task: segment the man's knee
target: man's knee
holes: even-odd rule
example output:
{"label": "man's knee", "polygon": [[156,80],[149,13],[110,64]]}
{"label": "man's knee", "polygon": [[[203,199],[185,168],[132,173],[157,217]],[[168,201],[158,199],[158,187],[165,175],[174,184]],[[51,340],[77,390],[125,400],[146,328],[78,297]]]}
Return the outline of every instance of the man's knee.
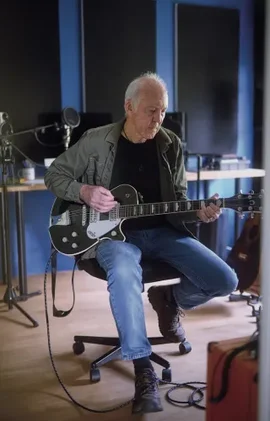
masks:
{"label": "man's knee", "polygon": [[141,256],[141,250],[134,245],[126,242],[118,241],[107,240],[103,240],[98,246],[96,250],[96,257],[100,264],[105,261],[109,263],[110,260],[113,264],[116,261],[129,259],[140,262]]}
{"label": "man's knee", "polygon": [[237,289],[238,283],[238,278],[235,272],[236,271],[233,271],[231,267],[227,266],[223,271],[223,272],[220,277],[219,281],[220,291],[220,295],[222,296],[226,296],[230,294]]}
{"label": "man's knee", "polygon": [[108,240],[104,240],[97,249],[96,256],[98,261],[100,265],[106,272],[109,283],[118,282],[124,282],[127,286],[129,279],[136,277],[136,278],[141,277],[141,268],[140,263],[141,257],[141,253],[140,249],[133,245],[128,243]]}

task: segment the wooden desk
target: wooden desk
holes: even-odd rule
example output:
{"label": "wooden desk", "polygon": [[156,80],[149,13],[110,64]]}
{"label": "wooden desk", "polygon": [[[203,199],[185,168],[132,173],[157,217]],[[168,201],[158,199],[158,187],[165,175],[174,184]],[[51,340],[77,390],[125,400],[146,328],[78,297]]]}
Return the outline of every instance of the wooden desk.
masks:
{"label": "wooden desk", "polygon": [[[265,170],[259,169],[247,168],[249,169],[237,170],[208,170],[210,171],[205,170],[201,171],[199,179],[202,181],[211,181],[223,179],[235,179],[248,178],[265,177]],[[26,184],[12,185],[8,185],[8,192],[18,192],[41,191],[47,190],[47,189],[42,179],[38,179],[31,182],[27,182]],[[186,173],[188,181],[193,182],[198,180],[197,171],[191,172],[187,171]],[[2,190],[0,187],[0,192]]]}
{"label": "wooden desk", "polygon": [[[24,216],[23,197],[21,193],[25,192],[42,191],[47,190],[43,179],[37,179],[32,182],[28,182],[24,184],[12,185],[7,185],[7,193],[15,193],[15,205],[17,233],[18,253],[18,260],[19,288],[20,296],[21,300],[25,300],[30,297],[41,293],[41,291],[34,292],[28,295],[27,280],[26,260],[25,249],[25,235]],[[7,284],[8,283],[6,266],[7,267],[6,259],[9,258],[4,255],[3,251],[6,246],[4,239],[2,228],[0,233],[1,241],[2,263],[2,278],[4,283]],[[3,213],[3,207],[4,205],[3,200],[1,200],[1,213]],[[11,251],[7,249],[7,253],[11,254]],[[0,194],[3,190],[0,186]],[[9,233],[9,229],[6,229],[6,232]]]}
{"label": "wooden desk", "polygon": [[[260,169],[246,168],[248,169],[232,170],[205,170],[201,171],[198,178],[197,172],[188,172],[187,177],[188,181],[197,181],[197,199],[199,199],[200,185],[200,181],[204,182],[204,197],[208,197],[209,194],[208,189],[208,182],[211,181],[230,179],[235,181],[234,193],[237,194],[240,192],[240,180],[242,179],[264,177],[265,175],[265,170]],[[234,237],[236,241],[240,234],[240,220],[239,215],[235,212],[235,228]]]}
{"label": "wooden desk", "polygon": [[[248,178],[265,177],[265,170],[259,169],[247,168],[249,169],[235,170],[208,170],[210,171],[205,170],[201,171],[199,179],[202,181],[211,181],[225,179],[231,179],[238,180],[244,178]],[[197,181],[198,179],[197,172],[187,172],[187,181]]]}
{"label": "wooden desk", "polygon": [[[47,190],[43,180],[39,179],[32,182],[27,182],[27,184],[13,185],[9,185],[7,188],[8,192],[15,193],[15,202],[16,220],[17,230],[18,252],[18,264],[20,295],[26,296],[29,295],[27,291],[27,273],[26,266],[25,243],[24,214],[22,193],[37,191],[43,191]],[[231,170],[219,171],[213,170],[205,171],[201,171],[199,179],[198,178],[197,172],[187,172],[187,178],[188,182],[212,181],[216,180],[233,179],[235,180],[235,189],[237,193],[240,189],[238,188],[240,179],[245,178],[265,177],[265,171],[261,169],[256,169],[248,168],[250,169],[238,170]],[[5,283],[5,270],[3,270],[3,279]],[[1,234],[2,247],[4,247],[3,241],[3,237]],[[2,190],[0,187],[0,194]]]}

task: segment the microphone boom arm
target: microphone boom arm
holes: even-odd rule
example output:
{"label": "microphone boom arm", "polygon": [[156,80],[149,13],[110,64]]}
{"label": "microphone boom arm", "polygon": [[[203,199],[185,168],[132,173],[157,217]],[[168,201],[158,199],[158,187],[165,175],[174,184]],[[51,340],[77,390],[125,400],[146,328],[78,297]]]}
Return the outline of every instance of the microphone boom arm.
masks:
{"label": "microphone boom arm", "polygon": [[9,134],[5,135],[0,135],[0,140],[6,139],[10,138],[14,136],[21,135],[29,133],[31,133],[35,134],[36,132],[45,130],[45,129],[54,127],[59,128],[59,124],[58,123],[54,123],[54,124],[43,126],[37,127],[33,129],[30,129],[22,131]]}

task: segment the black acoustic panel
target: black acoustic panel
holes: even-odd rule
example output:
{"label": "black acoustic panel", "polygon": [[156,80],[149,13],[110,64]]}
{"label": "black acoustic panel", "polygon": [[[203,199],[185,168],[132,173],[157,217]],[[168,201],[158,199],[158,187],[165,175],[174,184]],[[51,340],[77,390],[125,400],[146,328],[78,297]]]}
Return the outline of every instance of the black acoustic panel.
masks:
{"label": "black acoustic panel", "polygon": [[156,5],[154,0],[119,0],[115,1],[103,0],[85,0],[83,9],[84,19],[85,80],[86,112],[107,112],[112,113],[114,121],[124,117],[124,96],[126,87],[131,80],[146,71],[156,71]]}
{"label": "black acoustic panel", "polygon": [[[46,0],[23,2],[19,0],[11,0],[7,2],[1,2],[1,14],[0,33],[1,45],[0,50],[1,54],[0,77],[0,111],[7,111],[12,121],[14,132],[36,127],[38,123],[38,114],[42,112],[61,111],[60,61],[59,44],[58,1]],[[46,153],[46,149],[37,143],[34,136],[28,134],[14,138],[13,142],[25,153],[29,155],[32,159],[42,161]],[[22,158],[16,153],[17,159]]]}
{"label": "black acoustic panel", "polygon": [[237,142],[238,86],[239,40],[239,11],[235,9],[178,4],[177,12],[178,28],[177,32],[178,54],[178,103],[179,109],[187,112],[187,146],[189,151],[195,153],[212,153],[217,154],[236,153]]}
{"label": "black acoustic panel", "polygon": [[253,149],[254,153],[253,158],[254,167],[259,168],[263,166],[263,146],[262,148],[263,140],[263,118],[264,96],[264,85],[265,75],[264,77],[265,56],[264,52],[265,46],[265,14],[266,4],[265,0],[257,0],[254,3],[254,14],[253,18],[254,28],[254,50],[253,48],[254,56],[254,140]]}

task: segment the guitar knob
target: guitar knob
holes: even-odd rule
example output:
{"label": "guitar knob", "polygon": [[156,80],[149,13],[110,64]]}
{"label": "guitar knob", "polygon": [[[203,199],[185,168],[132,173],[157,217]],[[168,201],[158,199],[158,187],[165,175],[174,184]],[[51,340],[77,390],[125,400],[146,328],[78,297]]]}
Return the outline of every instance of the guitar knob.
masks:
{"label": "guitar knob", "polygon": [[117,235],[117,233],[114,229],[111,233],[112,238],[113,237]]}
{"label": "guitar knob", "polygon": [[72,232],[71,236],[72,234],[72,237],[77,237],[79,235],[75,232]]}
{"label": "guitar knob", "polygon": [[72,243],[72,248],[77,248],[79,246],[75,243]]}
{"label": "guitar knob", "polygon": [[65,242],[69,242],[68,241],[67,237],[63,237],[62,240],[62,242],[67,243]]}

